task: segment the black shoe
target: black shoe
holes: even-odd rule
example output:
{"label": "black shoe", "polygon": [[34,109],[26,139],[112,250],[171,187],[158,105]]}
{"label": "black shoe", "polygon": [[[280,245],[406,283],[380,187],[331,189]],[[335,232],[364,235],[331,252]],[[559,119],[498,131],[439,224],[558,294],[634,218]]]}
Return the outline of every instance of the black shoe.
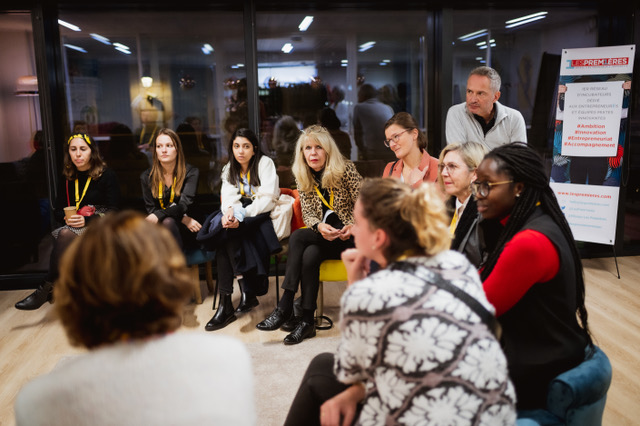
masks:
{"label": "black shoe", "polygon": [[53,297],[53,286],[51,282],[46,282],[41,285],[30,295],[24,299],[20,301],[15,304],[15,308],[21,310],[35,310],[41,307],[46,301],[52,303]]}
{"label": "black shoe", "polygon": [[272,313],[265,319],[256,325],[256,329],[264,331],[270,331],[275,330],[281,327],[291,316],[291,314],[286,315],[280,308],[276,307]]}
{"label": "black shoe", "polygon": [[307,322],[303,320],[296,327],[293,332],[288,335],[284,338],[284,345],[292,345],[301,343],[305,339],[314,337],[316,335],[315,324]]}
{"label": "black shoe", "polygon": [[247,312],[251,310],[255,307],[259,305],[259,301],[255,295],[247,297],[246,293],[242,292],[241,302],[234,312],[241,313]]}
{"label": "black shoe", "polygon": [[212,331],[217,330],[223,328],[232,322],[236,320],[232,303],[231,299],[231,295],[221,295],[220,302],[218,308],[216,312],[212,318],[205,326],[205,331]]}
{"label": "black shoe", "polygon": [[290,332],[293,331],[302,320],[302,316],[296,316],[294,315],[280,327],[281,330]]}

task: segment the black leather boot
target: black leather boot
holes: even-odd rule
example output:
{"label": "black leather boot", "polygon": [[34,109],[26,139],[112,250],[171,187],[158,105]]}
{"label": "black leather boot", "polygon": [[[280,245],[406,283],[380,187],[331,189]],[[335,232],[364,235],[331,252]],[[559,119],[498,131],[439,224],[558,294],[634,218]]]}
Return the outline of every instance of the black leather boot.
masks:
{"label": "black leather boot", "polygon": [[41,307],[46,301],[52,303],[53,297],[53,283],[46,281],[38,287],[33,293],[24,299],[16,303],[15,306],[17,309],[24,310],[35,310]]}
{"label": "black leather boot", "polygon": [[218,308],[216,312],[212,318],[205,326],[205,330],[210,331],[217,330],[223,328],[227,325],[236,320],[234,309],[232,303],[232,295],[225,295],[221,294]]}
{"label": "black leather boot", "polygon": [[241,300],[239,305],[236,309],[237,313],[247,312],[258,306],[259,302],[255,294],[251,289],[247,288],[247,284],[246,284],[244,279],[239,279],[238,281],[241,291]]}

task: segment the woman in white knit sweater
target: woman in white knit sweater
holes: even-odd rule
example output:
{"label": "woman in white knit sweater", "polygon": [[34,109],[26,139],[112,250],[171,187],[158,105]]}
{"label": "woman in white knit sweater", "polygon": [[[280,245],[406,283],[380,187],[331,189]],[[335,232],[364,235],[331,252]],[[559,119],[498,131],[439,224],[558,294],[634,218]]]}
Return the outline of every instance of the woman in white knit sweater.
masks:
{"label": "woman in white knit sweater", "polygon": [[122,212],[105,218],[91,227],[69,247],[62,260],[60,278],[55,288],[56,311],[72,344],[89,348],[88,353],[62,361],[52,372],[29,383],[19,393],[15,405],[16,425],[139,425],[216,424],[255,425],[256,419],[253,397],[252,370],[248,353],[241,343],[228,337],[178,332],[184,307],[192,295],[192,282],[182,254],[168,230],[145,221],[143,216],[133,212]]}

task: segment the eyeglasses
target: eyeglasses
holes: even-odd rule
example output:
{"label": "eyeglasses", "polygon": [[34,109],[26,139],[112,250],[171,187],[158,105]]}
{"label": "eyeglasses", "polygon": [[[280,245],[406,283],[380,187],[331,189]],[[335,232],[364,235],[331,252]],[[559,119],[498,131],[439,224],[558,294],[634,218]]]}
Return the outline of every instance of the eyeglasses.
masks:
{"label": "eyeglasses", "polygon": [[471,190],[475,196],[479,195],[486,198],[489,194],[493,186],[505,184],[509,183],[513,183],[513,180],[507,180],[509,181],[491,182],[480,182],[476,181],[471,183]]}
{"label": "eyeglasses", "polygon": [[390,147],[391,142],[397,143],[399,139],[400,135],[414,129],[405,129],[405,130],[398,133],[392,136],[391,137],[391,138],[384,140],[384,143],[386,147]]}
{"label": "eyeglasses", "polygon": [[454,163],[445,164],[443,163],[439,163],[438,165],[438,169],[441,175],[445,168],[450,176],[451,175],[455,174],[458,170],[462,168],[462,167]]}

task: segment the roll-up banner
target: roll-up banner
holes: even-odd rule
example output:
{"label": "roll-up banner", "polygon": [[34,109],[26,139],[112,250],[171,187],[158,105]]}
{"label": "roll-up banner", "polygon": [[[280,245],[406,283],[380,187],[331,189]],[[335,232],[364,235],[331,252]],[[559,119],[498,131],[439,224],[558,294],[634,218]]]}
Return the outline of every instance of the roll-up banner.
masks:
{"label": "roll-up banner", "polygon": [[617,212],[624,153],[624,143],[628,128],[628,111],[635,49],[635,45],[592,48],[565,49],[562,54],[556,112],[553,158],[550,183],[572,230],[575,240],[611,245],[615,244]]}

